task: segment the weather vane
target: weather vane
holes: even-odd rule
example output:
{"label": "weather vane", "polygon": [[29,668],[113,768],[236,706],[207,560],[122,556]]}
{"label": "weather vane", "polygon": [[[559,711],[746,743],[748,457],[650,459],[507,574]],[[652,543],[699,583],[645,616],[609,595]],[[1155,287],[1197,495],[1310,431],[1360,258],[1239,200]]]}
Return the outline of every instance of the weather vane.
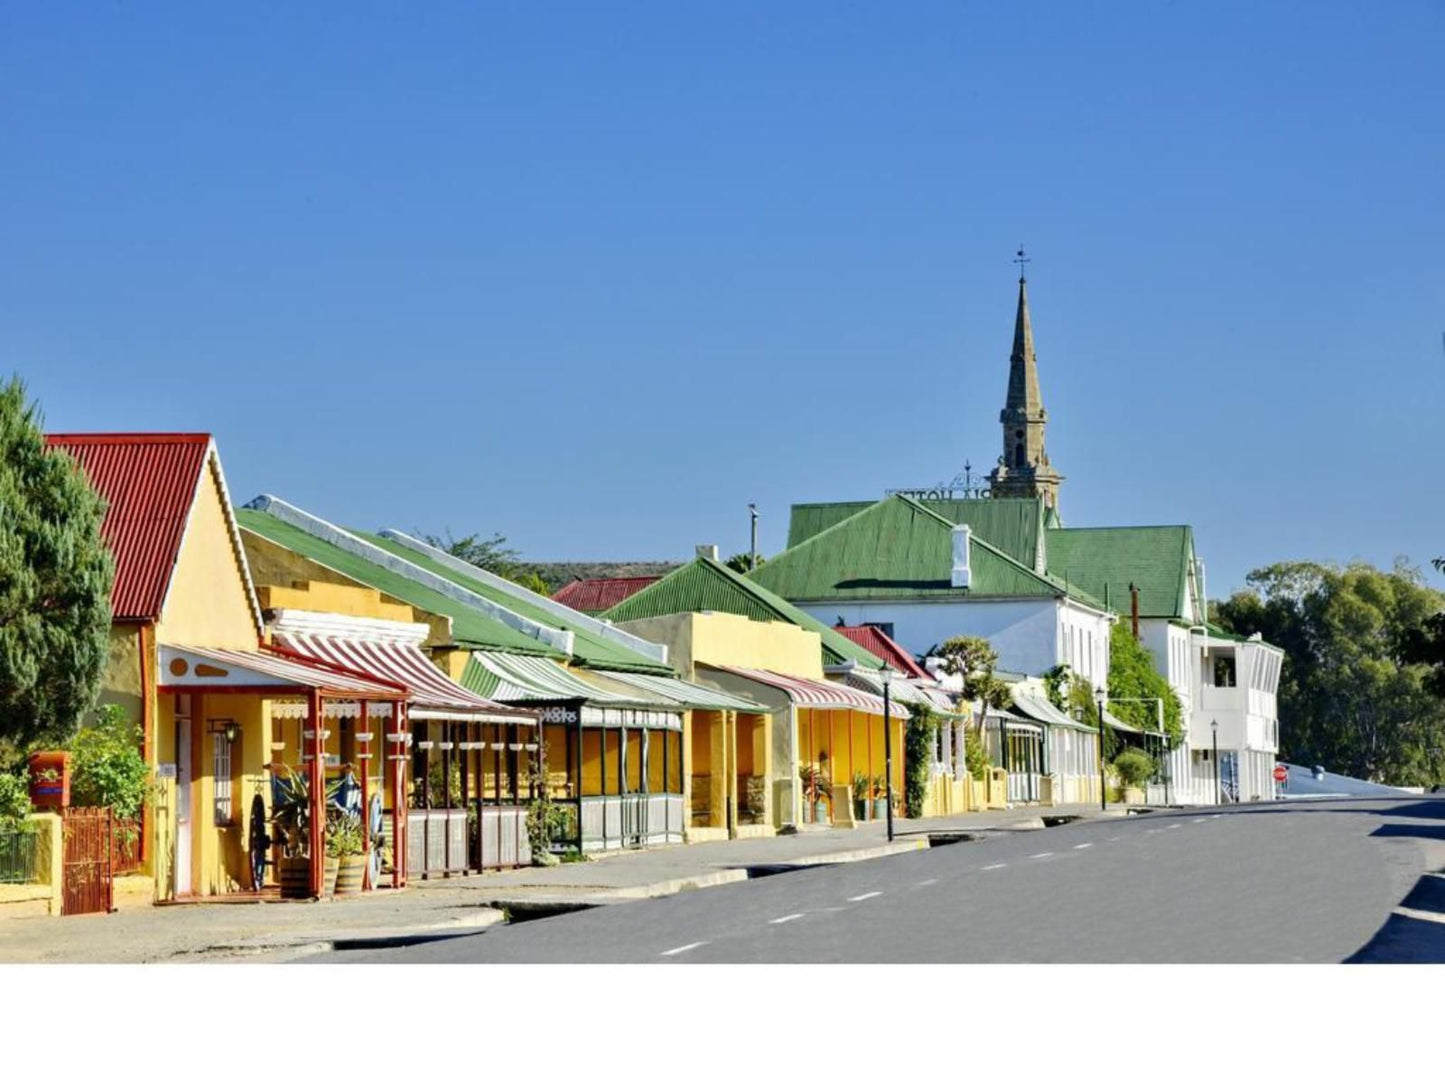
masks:
{"label": "weather vane", "polygon": [[1025,255],[1023,244],[1021,243],[1015,259],[1012,261],[1020,265],[1020,282],[1025,281],[1025,264],[1032,261]]}

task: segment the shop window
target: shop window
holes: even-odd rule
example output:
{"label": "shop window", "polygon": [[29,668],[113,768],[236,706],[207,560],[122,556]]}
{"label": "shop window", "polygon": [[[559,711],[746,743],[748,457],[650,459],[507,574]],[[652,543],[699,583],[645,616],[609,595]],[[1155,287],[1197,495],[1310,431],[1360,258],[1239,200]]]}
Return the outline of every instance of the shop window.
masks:
{"label": "shop window", "polygon": [[667,757],[668,792],[678,794],[683,793],[683,782],[682,733],[678,731],[668,731],[666,735]]}

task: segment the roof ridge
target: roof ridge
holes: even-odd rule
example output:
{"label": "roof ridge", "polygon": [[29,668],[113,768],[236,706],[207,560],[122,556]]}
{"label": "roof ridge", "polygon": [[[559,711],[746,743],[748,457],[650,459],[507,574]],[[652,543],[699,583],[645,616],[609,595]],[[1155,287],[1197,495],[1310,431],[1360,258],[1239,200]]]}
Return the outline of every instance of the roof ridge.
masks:
{"label": "roof ridge", "polygon": [[195,432],[127,433],[100,433],[74,432],[72,433],[46,433],[45,438],[48,443],[83,441],[90,443],[130,444],[153,443],[208,443],[212,438],[212,434]]}

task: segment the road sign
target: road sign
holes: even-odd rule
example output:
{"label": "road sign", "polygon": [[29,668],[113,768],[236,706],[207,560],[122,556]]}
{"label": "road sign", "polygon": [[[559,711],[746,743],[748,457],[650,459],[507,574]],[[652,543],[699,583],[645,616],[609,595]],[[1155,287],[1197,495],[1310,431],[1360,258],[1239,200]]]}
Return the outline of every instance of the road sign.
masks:
{"label": "road sign", "polygon": [[1283,764],[1277,764],[1273,770],[1273,777],[1276,783],[1282,784],[1286,782],[1288,777],[1288,768]]}

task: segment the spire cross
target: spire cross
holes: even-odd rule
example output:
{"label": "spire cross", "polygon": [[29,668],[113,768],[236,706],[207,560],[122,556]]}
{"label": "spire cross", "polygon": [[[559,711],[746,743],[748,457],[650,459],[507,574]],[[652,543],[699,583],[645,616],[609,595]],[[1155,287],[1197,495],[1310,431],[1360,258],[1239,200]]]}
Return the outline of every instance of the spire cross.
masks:
{"label": "spire cross", "polygon": [[1018,250],[1016,257],[1012,262],[1017,263],[1020,267],[1020,283],[1025,282],[1025,264],[1032,261],[1026,256],[1022,243]]}

